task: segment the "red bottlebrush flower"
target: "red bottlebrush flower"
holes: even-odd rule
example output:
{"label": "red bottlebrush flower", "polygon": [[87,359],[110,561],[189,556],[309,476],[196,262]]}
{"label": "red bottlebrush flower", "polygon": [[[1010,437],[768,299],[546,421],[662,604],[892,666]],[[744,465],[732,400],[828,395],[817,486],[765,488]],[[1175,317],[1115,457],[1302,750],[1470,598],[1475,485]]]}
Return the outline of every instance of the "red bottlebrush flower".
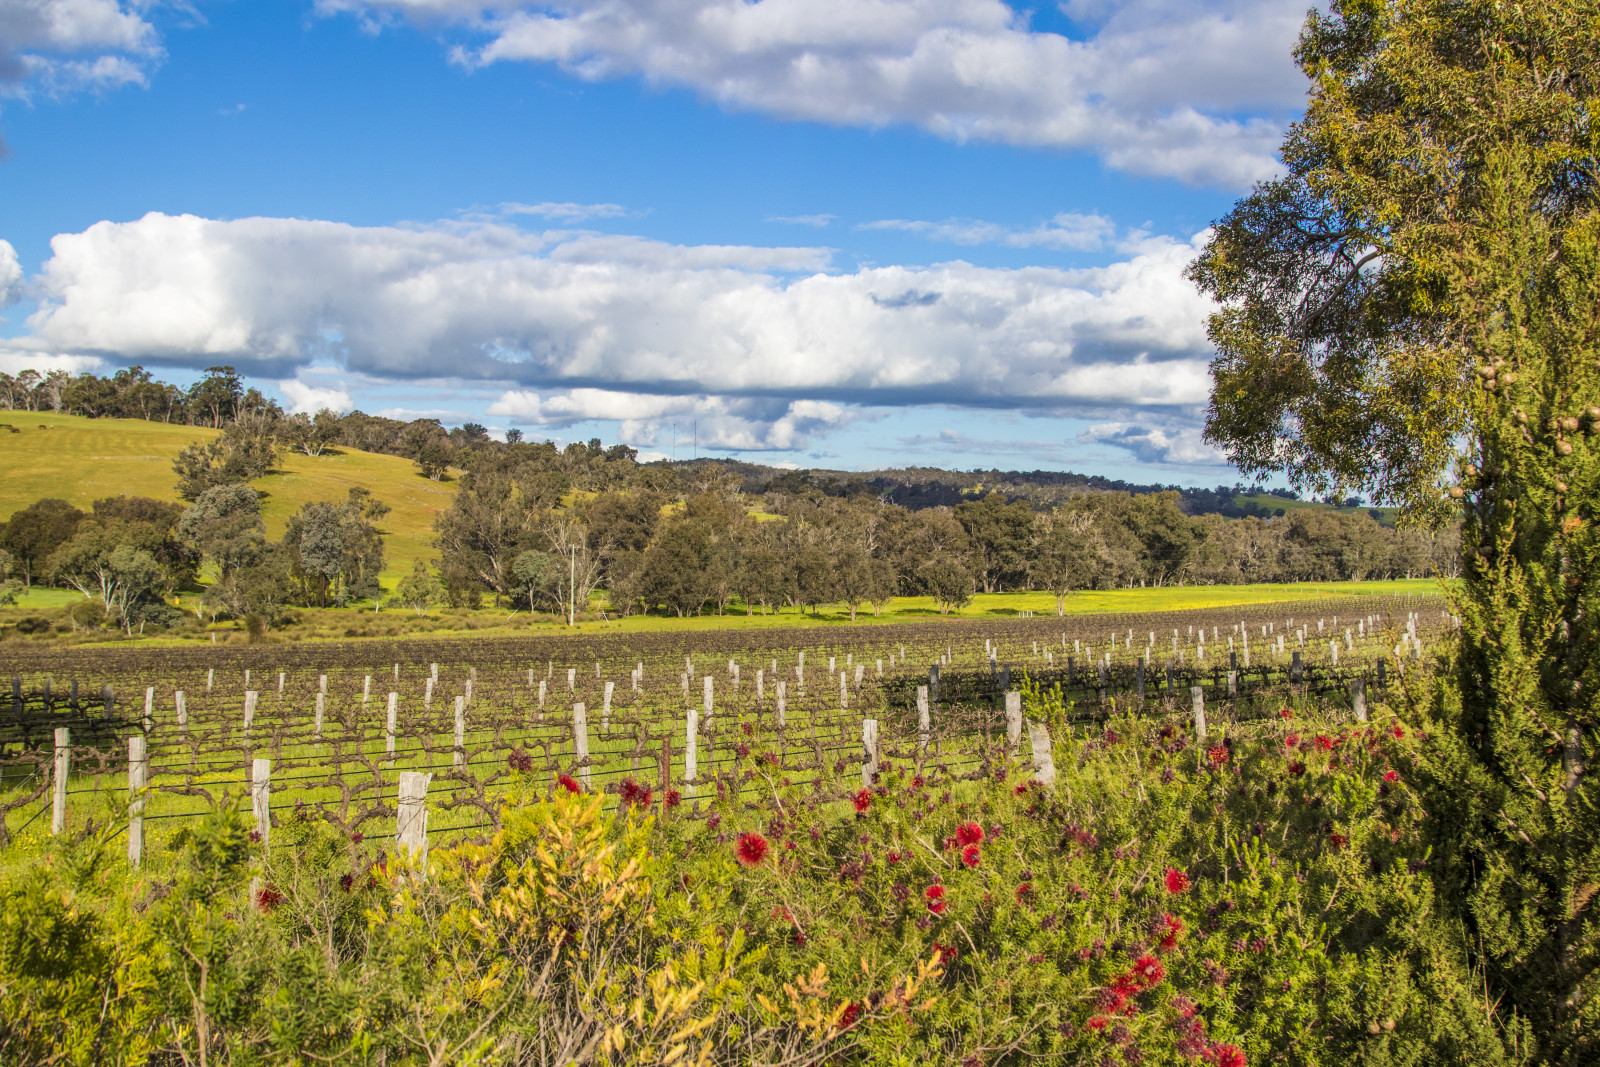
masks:
{"label": "red bottlebrush flower", "polygon": [[678,790],[669,788],[666,792],[664,798],[664,805],[668,808],[674,808],[680,805],[681,801],[681,795]]}
{"label": "red bottlebrush flower", "polygon": [[718,813],[713,813],[708,816],[706,823],[708,831],[715,832],[720,826],[722,816]]}
{"label": "red bottlebrush flower", "polygon": [[860,1015],[861,1009],[859,1005],[853,1002],[851,1002],[846,1005],[838,1026],[842,1030],[847,1029],[854,1025]]}
{"label": "red bottlebrush flower", "polygon": [[1164,952],[1172,950],[1176,945],[1179,936],[1185,928],[1182,921],[1168,913],[1163,913],[1152,925],[1152,932],[1159,937],[1159,949]]}
{"label": "red bottlebrush flower", "polygon": [[263,914],[270,914],[276,907],[284,902],[287,898],[273,886],[266,886],[257,891],[256,905]]}
{"label": "red bottlebrush flower", "polygon": [[1013,791],[1015,796],[1023,796],[1028,790],[1028,783],[1021,783],[1015,786]]}
{"label": "red bottlebrush flower", "polygon": [[955,946],[948,946],[936,941],[932,947],[935,958],[935,962],[941,964],[953,962],[958,958],[959,952]]}
{"label": "red bottlebrush flower", "polygon": [[1382,779],[1386,782],[1395,782],[1399,780],[1399,776],[1397,772],[1391,769],[1385,772]]}
{"label": "red bottlebrush flower", "polygon": [[1230,1044],[1225,1044],[1217,1047],[1214,1054],[1217,1067],[1247,1067],[1245,1055],[1238,1047]]}
{"label": "red bottlebrush flower", "polygon": [[354,878],[353,874],[347,873],[340,877],[339,882],[340,887],[344,892],[348,893],[352,891],[354,884]]}
{"label": "red bottlebrush flower", "polygon": [[795,930],[793,936],[793,944],[797,947],[804,947],[808,940],[806,935],[803,931]]}
{"label": "red bottlebrush flower", "polygon": [[1335,746],[1335,741],[1326,735],[1318,734],[1315,739],[1316,748],[1326,751],[1332,751]]}
{"label": "red bottlebrush flower", "polygon": [[760,864],[768,853],[769,845],[765,838],[759,834],[753,833],[744,833],[738,838],[737,847],[737,857],[740,863],[747,867],[754,867]]}
{"label": "red bottlebrush flower", "polygon": [[1293,710],[1287,707],[1279,708],[1278,717],[1286,720],[1293,717]]}
{"label": "red bottlebrush flower", "polygon": [[753,736],[753,727],[751,723],[745,722],[741,723],[745,736]]}
{"label": "red bottlebrush flower", "polygon": [[911,780],[911,784],[912,788],[919,789],[924,786],[924,778],[920,775],[916,775]]}
{"label": "red bottlebrush flower", "polygon": [[1228,761],[1229,757],[1229,753],[1226,747],[1219,745],[1207,748],[1207,758],[1213,767],[1220,767]]}
{"label": "red bottlebrush flower", "polygon": [[941,885],[928,886],[925,892],[928,910],[935,914],[943,914],[947,906],[944,900],[945,888]]}
{"label": "red bottlebrush flower", "polygon": [[1017,886],[1015,892],[1016,898],[1019,903],[1023,902],[1032,894],[1033,890],[1031,883],[1027,882],[1023,882]]}
{"label": "red bottlebrush flower", "polygon": [[975,869],[981,863],[981,850],[977,844],[968,845],[963,849],[961,858],[964,865],[970,869]]}
{"label": "red bottlebrush flower", "polygon": [[249,840],[253,843],[259,843],[261,840],[261,835],[259,830],[251,830],[249,834]]}
{"label": "red bottlebrush flower", "polygon": [[1181,894],[1190,887],[1190,881],[1185,872],[1177,869],[1169,868],[1165,874],[1164,882],[1167,892],[1174,895]]}
{"label": "red bottlebrush flower", "polygon": [[738,756],[742,758],[749,756],[751,750],[748,744],[741,742],[735,746]]}
{"label": "red bottlebrush flower", "polygon": [[863,788],[853,795],[852,799],[854,807],[857,813],[865,813],[871,805],[871,794],[868,789]]}
{"label": "red bottlebrush flower", "polygon": [[1086,1025],[1090,1029],[1098,1032],[1104,1030],[1107,1025],[1108,1020],[1101,1016],[1094,1016],[1089,1019]]}
{"label": "red bottlebrush flower", "polygon": [[1300,741],[1298,735],[1291,733],[1284,739],[1284,744],[1287,749],[1297,749]]}
{"label": "red bottlebrush flower", "polygon": [[1330,831],[1329,839],[1335,848],[1344,848],[1348,843],[1348,838],[1344,835],[1337,832]]}
{"label": "red bottlebrush flower", "polygon": [[1140,956],[1134,963],[1132,967],[1132,973],[1145,988],[1151,988],[1160,983],[1165,978],[1165,971],[1160,961],[1155,957],[1147,953]]}
{"label": "red bottlebrush flower", "polygon": [[557,781],[558,787],[564,789],[571,794],[578,794],[582,792],[582,789],[578,782],[568,775],[560,775]]}
{"label": "red bottlebrush flower", "polygon": [[651,803],[653,795],[652,789],[637,782],[631,778],[627,778],[621,783],[619,791],[620,798],[624,804],[631,807],[636,806],[648,807]]}
{"label": "red bottlebrush flower", "polygon": [[1305,765],[1298,761],[1291,761],[1287,768],[1290,773],[1298,776],[1304,774],[1306,770]]}
{"label": "red bottlebrush flower", "polygon": [[975,822],[967,822],[956,827],[955,838],[957,844],[964,847],[971,845],[981,844],[985,838],[985,834],[981,825]]}
{"label": "red bottlebrush flower", "polygon": [[1405,738],[1405,731],[1403,727],[1397,725],[1392,728],[1392,734],[1395,739],[1400,740]]}

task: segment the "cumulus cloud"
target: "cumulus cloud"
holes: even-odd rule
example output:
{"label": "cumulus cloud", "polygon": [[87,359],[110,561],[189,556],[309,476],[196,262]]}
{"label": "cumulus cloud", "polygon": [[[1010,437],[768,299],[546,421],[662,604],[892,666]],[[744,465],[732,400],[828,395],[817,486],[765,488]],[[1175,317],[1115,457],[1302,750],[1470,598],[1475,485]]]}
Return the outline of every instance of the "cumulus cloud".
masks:
{"label": "cumulus cloud", "polygon": [[147,4],[114,0],[7,0],[0,4],[0,95],[26,96],[37,87],[51,93],[88,89],[105,89],[145,83],[149,68],[161,58],[160,42],[153,26],[142,15]]}
{"label": "cumulus cloud", "polygon": [[289,402],[289,413],[306,413],[313,414],[324,409],[342,412],[348,411],[354,406],[348,392],[341,388],[312,386],[298,379],[289,379],[278,382],[279,393]]}
{"label": "cumulus cloud", "polygon": [[451,56],[468,67],[511,61],[555,64],[576,77],[592,80],[638,75],[655,85],[688,87],[725,106],[789,118],[870,127],[909,123],[944,138],[1089,150],[1119,169],[1239,187],[1272,173],[1284,121],[1303,104],[1305,86],[1289,55],[1306,8],[1297,0],[1071,0],[1063,7],[1084,36],[1033,31],[1028,15],[999,0],[379,0],[320,0],[323,12],[351,11],[375,23],[390,15],[460,28]]}
{"label": "cumulus cloud", "polygon": [[1087,443],[1106,443],[1127,449],[1141,462],[1186,465],[1226,465],[1225,457],[1202,439],[1201,430],[1185,428],[1171,430],[1114,422],[1093,426],[1079,435],[1079,441]]}
{"label": "cumulus cloud", "polygon": [[21,299],[24,276],[17,253],[14,248],[8,241],[0,239],[0,310]]}
{"label": "cumulus cloud", "polygon": [[1049,221],[1029,228],[1021,229],[978,220],[954,219],[941,222],[891,219],[862,223],[861,230],[896,230],[918,234],[933,240],[965,245],[995,244],[1018,248],[1046,247],[1061,250],[1092,251],[1105,248],[1115,234],[1115,223],[1110,219],[1100,214],[1059,213]]}
{"label": "cumulus cloud", "polygon": [[837,430],[861,415],[829,402],[751,397],[654,395],[599,389],[579,389],[543,396],[532,390],[508,390],[488,408],[489,413],[527,424],[562,427],[589,420],[620,421],[619,439],[633,445],[654,446],[697,443],[703,449],[740,451],[788,450],[809,447],[810,435]]}

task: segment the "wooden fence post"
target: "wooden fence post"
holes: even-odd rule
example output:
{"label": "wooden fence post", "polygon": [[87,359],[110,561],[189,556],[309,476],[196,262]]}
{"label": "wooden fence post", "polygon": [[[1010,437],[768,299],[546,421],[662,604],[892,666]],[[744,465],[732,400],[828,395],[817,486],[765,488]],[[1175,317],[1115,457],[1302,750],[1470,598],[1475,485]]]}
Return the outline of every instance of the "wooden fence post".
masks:
{"label": "wooden fence post", "polygon": [[684,782],[687,789],[692,789],[697,779],[697,753],[698,711],[689,708],[686,715],[686,743],[684,753]]}
{"label": "wooden fence post", "polygon": [[362,699],[363,705],[370,701],[371,682],[372,680],[370,673],[364,679]]}
{"label": "wooden fence post", "polygon": [[916,702],[918,719],[919,739],[919,751],[925,750],[930,739],[930,690],[928,686],[918,686],[916,693]]}
{"label": "wooden fence post", "polygon": [[779,680],[776,684],[776,714],[777,724],[781,730],[785,726],[786,706],[786,683]]}
{"label": "wooden fence post", "polygon": [[454,735],[453,766],[463,766],[467,760],[464,746],[465,726],[465,711],[466,701],[464,696],[456,696],[454,710]]}
{"label": "wooden fence post", "polygon": [[243,729],[247,734],[251,730],[258,702],[258,692],[254,690],[247,690],[245,694],[243,716]]}
{"label": "wooden fence post", "polygon": [[389,692],[387,702],[386,725],[386,754],[390,757],[394,757],[396,745],[398,692]]}
{"label": "wooden fence post", "polygon": [[213,690],[214,676],[214,668],[208,668],[207,677],[207,692],[209,693]]}
{"label": "wooden fence post", "polygon": [[54,763],[52,787],[52,835],[59,835],[65,828],[67,785],[71,767],[71,741],[70,728],[59,727],[54,730]]}
{"label": "wooden fence post", "polygon": [[758,669],[756,677],[756,685],[758,702],[764,702],[765,698],[765,669]]}
{"label": "wooden fence post", "polygon": [[1011,690],[1004,694],[1008,754],[1013,755],[1020,751],[1020,741],[1023,727],[1022,704],[1022,695],[1020,691]]}
{"label": "wooden fence post", "polygon": [[146,737],[133,736],[128,739],[128,785],[130,797],[129,809],[128,854],[130,865],[137,869],[141,864],[144,839],[144,793],[147,783],[148,766]]}
{"label": "wooden fence post", "polygon": [[425,680],[424,701],[424,707],[425,711],[431,709],[431,703],[435,681],[431,676]]}
{"label": "wooden fence post", "polygon": [[314,736],[319,739],[322,735],[325,712],[325,703],[326,697],[325,693],[319,692],[315,699],[314,722]]}
{"label": "wooden fence post", "polygon": [[579,774],[585,788],[590,787],[589,748],[589,739],[585,704],[576,702],[573,706],[573,727],[575,739],[576,756],[579,764]]}
{"label": "wooden fence post", "polygon": [[1204,740],[1207,736],[1207,727],[1204,706],[1204,694],[1202,686],[1194,686],[1190,689],[1192,712],[1197,739]]}
{"label": "wooden fence post", "polygon": [[181,733],[187,733],[188,717],[186,703],[186,697],[184,691],[179,690],[174,693],[175,710],[178,728]]}
{"label": "wooden fence post", "polygon": [[607,681],[604,686],[603,697],[602,722],[602,732],[609,732],[609,717],[615,682]]}
{"label": "wooden fence post", "polygon": [[1351,706],[1357,720],[1361,722],[1367,722],[1366,689],[1366,683],[1364,678],[1354,678],[1350,684]]}
{"label": "wooden fence post", "polygon": [[143,730],[147,735],[153,728],[153,716],[155,691],[153,686],[146,689],[143,722]]}
{"label": "wooden fence post", "polygon": [[256,828],[263,850],[267,849],[270,833],[270,774],[271,760],[257,757],[252,764],[251,793],[251,802]]}
{"label": "wooden fence post", "polygon": [[839,674],[839,705],[842,711],[848,708],[848,690],[845,672],[841,671]]}
{"label": "wooden fence post", "polygon": [[713,676],[707,673],[703,678],[703,711],[705,723],[707,728],[711,727],[713,712]]}
{"label": "wooden fence post", "polygon": [[397,811],[397,842],[399,847],[408,851],[413,863],[425,879],[428,850],[427,829],[428,816],[426,797],[432,774],[418,771],[404,771],[399,776]]}
{"label": "wooden fence post", "polygon": [[1056,775],[1053,759],[1053,747],[1046,725],[1029,721],[1028,728],[1032,757],[1033,779],[1054,790]]}
{"label": "wooden fence post", "polygon": [[864,755],[861,772],[862,788],[870,788],[874,776],[878,770],[878,720],[865,718],[862,722]]}

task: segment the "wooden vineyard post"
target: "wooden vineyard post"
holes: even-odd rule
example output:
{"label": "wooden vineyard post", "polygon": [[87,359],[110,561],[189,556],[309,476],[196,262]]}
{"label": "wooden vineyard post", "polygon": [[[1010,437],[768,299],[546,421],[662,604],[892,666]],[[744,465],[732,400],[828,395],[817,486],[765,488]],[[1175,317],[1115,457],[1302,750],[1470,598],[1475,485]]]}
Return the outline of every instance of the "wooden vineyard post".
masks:
{"label": "wooden vineyard post", "polygon": [[252,763],[251,792],[251,802],[256,831],[263,849],[267,847],[270,834],[270,774],[271,760],[263,758],[255,758]]}
{"label": "wooden vineyard post", "polygon": [[[214,668],[208,668],[207,675],[207,692],[208,694],[213,691],[214,675]],[[213,633],[213,641],[215,637]]]}
{"label": "wooden vineyard post", "polygon": [[686,791],[692,791],[697,780],[697,751],[698,711],[689,708],[686,715],[686,743],[684,753],[684,780]]}
{"label": "wooden vineyard post", "polygon": [[465,728],[465,711],[466,701],[464,696],[459,696],[455,698],[454,715],[453,758],[452,762],[454,766],[463,766],[466,761],[466,754],[464,746]]}
{"label": "wooden vineyard post", "polygon": [[615,683],[610,680],[604,683],[602,717],[602,732],[609,732],[609,718]]}
{"label": "wooden vineyard post", "polygon": [[1135,682],[1136,696],[1139,708],[1142,710],[1145,699],[1145,679],[1147,663],[1147,655],[1141,655],[1136,659],[1135,670]]}
{"label": "wooden vineyard post", "polygon": [[424,711],[431,709],[431,703],[435,681],[431,676],[425,680],[424,701]]}
{"label": "wooden vineyard post", "polygon": [[475,679],[475,668],[473,668],[473,675],[470,674],[464,685],[464,697],[465,701],[470,703],[473,698],[473,691]]}
{"label": "wooden vineyard post", "polygon": [[839,674],[839,705],[842,711],[848,708],[848,690],[845,672],[841,671]]}
{"label": "wooden vineyard post", "polygon": [[863,719],[862,724],[862,737],[864,754],[861,773],[862,787],[867,788],[873,784],[873,777],[878,773],[878,721],[873,719]]}
{"label": "wooden vineyard post", "polygon": [[764,702],[765,698],[765,669],[758,669],[756,676],[757,703]]}
{"label": "wooden vineyard post", "polygon": [[931,728],[929,690],[929,686],[918,686],[916,693],[916,700],[919,736],[919,752],[926,750],[930,737]]}
{"label": "wooden vineyard post", "polygon": [[175,711],[178,729],[181,734],[186,734],[188,722],[185,692],[179,689],[174,694]]}
{"label": "wooden vineyard post", "polygon": [[1296,650],[1292,652],[1291,673],[1291,682],[1296,685],[1301,684],[1304,676],[1303,669],[1302,655],[1300,651]]}
{"label": "wooden vineyard post", "polygon": [[538,687],[538,707],[541,712],[541,720],[542,718],[542,710],[545,705],[547,697],[547,680],[540,680]]}
{"label": "wooden vineyard post", "polygon": [[319,692],[315,699],[314,722],[314,736],[318,739],[322,737],[326,697],[325,693]]}
{"label": "wooden vineyard post", "polygon": [[780,731],[785,727],[786,705],[786,683],[779,680],[776,684],[776,720]]}
{"label": "wooden vineyard post", "polygon": [[580,779],[586,789],[590,786],[589,741],[585,703],[575,703],[573,707],[573,726],[576,757],[578,762]]}
{"label": "wooden vineyard post", "polygon": [[408,852],[413,864],[420,872],[420,877],[425,878],[428,851],[427,828],[428,816],[426,797],[432,774],[406,770],[399,775],[397,806],[397,844]]}
{"label": "wooden vineyard post", "polygon": [[153,686],[146,688],[143,721],[143,730],[147,734],[153,730],[153,719],[155,690]]}
{"label": "wooden vineyard post", "polygon": [[1207,729],[1204,705],[1204,694],[1202,686],[1193,686],[1190,690],[1193,720],[1197,739],[1204,740],[1207,736]]}
{"label": "wooden vineyard post", "polygon": [[398,706],[398,692],[389,692],[387,702],[386,727],[386,755],[392,758],[395,754],[396,742]]}
{"label": "wooden vineyard post", "polygon": [[282,700],[285,687],[285,683],[286,677],[285,672],[280,671],[278,675],[277,696],[280,701]]}
{"label": "wooden vineyard post", "polygon": [[1359,677],[1352,680],[1350,684],[1350,693],[1352,710],[1357,720],[1361,722],[1367,722],[1366,691],[1365,679]]}
{"label": "wooden vineyard post", "polygon": [[130,865],[136,869],[141,865],[144,837],[144,793],[147,783],[148,766],[146,737],[134,736],[128,739],[128,785],[130,797],[129,809],[128,854]]}
{"label": "wooden vineyard post", "polygon": [[363,704],[368,703],[370,699],[371,685],[372,678],[370,674],[365,676],[364,681],[362,699]]}
{"label": "wooden vineyard post", "polygon": [[1034,780],[1053,790],[1055,786],[1056,774],[1053,759],[1052,742],[1045,724],[1030,721],[1027,725],[1030,740]]}
{"label": "wooden vineyard post", "polygon": [[52,835],[59,835],[65,828],[67,785],[71,767],[71,739],[70,728],[59,727],[54,730],[54,756],[52,790]]}
{"label": "wooden vineyard post", "polygon": [[706,729],[711,730],[714,704],[713,703],[713,676],[707,673],[703,678],[703,713]]}
{"label": "wooden vineyard post", "polygon": [[1009,756],[1020,751],[1020,743],[1023,725],[1022,706],[1022,695],[1020,691],[1011,690],[1004,693],[1004,703],[1007,728],[1007,750]]}
{"label": "wooden vineyard post", "polygon": [[575,691],[575,686],[576,668],[569,668],[567,672],[567,683],[569,688],[569,692]]}
{"label": "wooden vineyard post", "polygon": [[248,689],[245,693],[243,716],[243,729],[247,736],[250,732],[257,707],[258,699],[258,691]]}

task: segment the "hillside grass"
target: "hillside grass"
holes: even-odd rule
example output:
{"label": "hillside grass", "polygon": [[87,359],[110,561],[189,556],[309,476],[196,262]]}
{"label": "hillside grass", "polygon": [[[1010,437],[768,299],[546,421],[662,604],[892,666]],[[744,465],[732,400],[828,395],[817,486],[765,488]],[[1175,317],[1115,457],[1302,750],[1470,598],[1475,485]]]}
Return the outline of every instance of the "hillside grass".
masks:
{"label": "hillside grass", "polygon": [[[9,423],[21,432],[0,431],[0,461],[6,476],[0,479],[0,518],[4,518],[42,498],[57,497],[87,511],[97,499],[127,494],[180,503],[171,462],[183,446],[217,437],[219,430],[125,419],[96,419],[45,412],[12,412],[0,414],[0,423]],[[432,481],[419,475],[409,459],[342,448],[316,458],[295,454],[285,454],[280,471],[250,483],[264,494],[263,511],[269,538],[281,538],[290,517],[309,501],[342,501],[351,487],[362,486],[393,509],[378,526],[385,538],[387,566],[380,579],[390,589],[418,558],[432,558],[433,516],[448,507],[456,488],[453,481]],[[26,603],[41,608],[55,603],[30,599]]]}

